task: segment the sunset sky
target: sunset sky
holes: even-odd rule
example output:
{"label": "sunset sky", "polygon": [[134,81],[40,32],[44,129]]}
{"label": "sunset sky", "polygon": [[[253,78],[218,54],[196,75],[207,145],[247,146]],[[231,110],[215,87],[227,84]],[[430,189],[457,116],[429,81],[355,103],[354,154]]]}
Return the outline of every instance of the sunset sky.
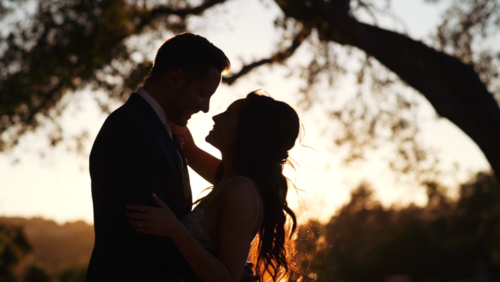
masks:
{"label": "sunset sky", "polygon": [[[305,129],[304,140],[292,150],[291,155],[299,165],[295,173],[287,167],[286,173],[303,192],[290,192],[290,202],[300,213],[302,222],[308,218],[317,218],[325,222],[344,203],[348,200],[350,191],[363,181],[371,183],[376,192],[376,196],[385,204],[415,202],[425,204],[425,189],[396,180],[394,174],[389,170],[383,150],[367,155],[367,160],[352,166],[342,165],[344,149],[333,146],[331,135],[335,133],[324,113],[323,105],[316,105],[306,111],[300,109],[298,90],[302,83],[297,74],[287,77],[290,70],[283,66],[261,67],[231,86],[221,85],[213,97],[209,114],[195,114],[190,121],[189,126],[198,145],[219,157],[218,151],[203,140],[213,125],[211,117],[221,112],[233,101],[243,97],[250,91],[261,88],[277,99],[290,103],[298,109]],[[39,130],[22,138],[19,145],[12,153],[0,155],[0,216],[41,216],[61,222],[80,219],[93,222],[88,167],[88,156],[94,139],[106,116],[99,111],[91,92],[87,90],[77,95],[67,95],[68,106],[62,117],[64,130],[69,135],[79,133],[83,128],[91,134],[85,145],[85,152],[82,156],[66,150],[65,146],[50,149],[41,157],[39,151],[48,148],[45,133],[49,128]],[[232,68],[235,72],[242,66],[241,61],[247,62],[264,57],[272,52],[278,39],[273,27],[273,21],[279,11],[273,2],[268,0],[261,1],[235,0],[207,12],[202,18],[193,18],[191,22],[192,32],[201,34],[224,51],[232,63]],[[489,165],[476,145],[464,134],[447,120],[436,120],[434,112],[426,100],[418,95],[417,99],[421,106],[419,121],[422,126],[422,136],[423,144],[436,150],[445,171],[452,172],[454,163],[459,164],[459,170],[444,177],[442,181],[452,187],[465,180],[475,171],[488,169]],[[443,5],[424,4],[422,0],[393,0],[393,11],[405,22],[407,30],[412,38],[427,40],[438,21]],[[323,97],[342,97],[356,93],[353,76],[345,76],[332,87],[320,86],[317,93]],[[197,195],[209,184],[191,172],[193,195]],[[292,67],[309,55],[308,46],[302,46],[289,62]],[[172,34],[164,33],[163,37],[149,42],[131,41],[132,44],[160,46],[161,42]],[[404,27],[389,20],[382,20],[381,25],[387,28],[400,30]],[[156,50],[147,50],[149,60],[153,60]],[[346,57],[347,69],[355,63]],[[409,95],[416,94],[412,89],[406,89]]]}

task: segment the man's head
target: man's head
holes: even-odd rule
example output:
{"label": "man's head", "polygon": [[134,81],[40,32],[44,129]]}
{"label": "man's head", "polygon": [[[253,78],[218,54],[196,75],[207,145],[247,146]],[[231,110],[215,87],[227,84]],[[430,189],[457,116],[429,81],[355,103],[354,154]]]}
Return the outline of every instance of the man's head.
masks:
{"label": "man's head", "polygon": [[[220,83],[222,73],[229,70],[230,66],[230,62],[223,52],[203,37],[189,33],[184,33],[166,40],[158,50],[153,66],[147,79],[145,85],[146,90],[158,101],[165,111],[169,119],[180,126],[184,126],[191,115],[199,111],[208,112],[210,99]],[[146,88],[148,83],[150,87]]]}

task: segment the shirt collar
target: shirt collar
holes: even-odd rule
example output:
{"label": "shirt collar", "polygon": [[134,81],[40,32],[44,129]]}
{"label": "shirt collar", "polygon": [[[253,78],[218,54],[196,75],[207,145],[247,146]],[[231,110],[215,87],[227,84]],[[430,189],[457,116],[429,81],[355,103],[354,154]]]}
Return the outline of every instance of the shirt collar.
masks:
{"label": "shirt collar", "polygon": [[168,121],[168,119],[165,112],[158,102],[143,88],[139,87],[136,93],[138,94],[148,102],[148,103],[153,109],[163,124],[166,124]]}

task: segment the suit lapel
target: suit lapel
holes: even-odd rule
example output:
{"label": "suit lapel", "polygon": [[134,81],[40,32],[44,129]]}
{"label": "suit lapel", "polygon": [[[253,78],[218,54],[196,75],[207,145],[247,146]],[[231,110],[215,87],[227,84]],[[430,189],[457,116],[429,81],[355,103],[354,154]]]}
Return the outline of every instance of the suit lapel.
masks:
{"label": "suit lapel", "polygon": [[171,158],[170,159],[174,165],[180,178],[184,180],[182,176],[182,163],[180,159],[176,149],[173,141],[170,137],[166,129],[152,108],[139,94],[133,93],[130,97],[127,103],[132,103],[140,112],[142,117],[146,119],[148,124],[152,126],[156,133],[159,140],[158,141],[165,145]]}
{"label": "suit lapel", "polygon": [[134,104],[141,114],[153,128],[156,133],[159,142],[164,144],[167,150],[167,154],[171,155],[170,161],[176,169],[178,175],[181,180],[184,198],[183,206],[185,211],[191,211],[192,205],[192,195],[186,161],[180,145],[178,138],[173,131],[173,141],[166,129],[153,109],[142,97],[136,93],[133,93],[127,102]]}
{"label": "suit lapel", "polygon": [[173,142],[182,159],[182,168],[181,170],[183,187],[185,199],[186,199],[185,206],[186,210],[187,208],[191,209],[192,203],[192,194],[190,185],[189,174],[188,172],[186,160],[181,147],[180,145],[180,141],[176,133],[172,131]]}

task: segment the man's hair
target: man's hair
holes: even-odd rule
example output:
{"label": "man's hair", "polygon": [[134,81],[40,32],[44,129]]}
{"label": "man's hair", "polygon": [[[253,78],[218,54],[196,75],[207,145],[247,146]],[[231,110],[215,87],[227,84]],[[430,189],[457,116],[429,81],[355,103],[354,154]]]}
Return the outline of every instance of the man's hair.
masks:
{"label": "man's hair", "polygon": [[230,61],[220,49],[215,46],[204,37],[190,33],[182,33],[166,40],[158,50],[151,70],[148,79],[157,80],[161,80],[166,73],[177,68],[182,70],[188,82],[202,78],[212,67],[221,72],[229,71],[230,67]]}

